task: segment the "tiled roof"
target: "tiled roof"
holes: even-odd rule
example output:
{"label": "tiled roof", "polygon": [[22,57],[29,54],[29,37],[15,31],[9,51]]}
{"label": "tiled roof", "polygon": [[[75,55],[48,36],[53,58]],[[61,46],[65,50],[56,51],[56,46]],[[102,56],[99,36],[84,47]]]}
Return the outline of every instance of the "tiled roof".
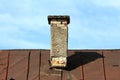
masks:
{"label": "tiled roof", "polygon": [[2,50],[0,52],[0,80],[120,80],[120,50],[68,50],[68,63],[67,67],[61,70],[59,69],[56,70],[52,69],[48,69],[50,68],[49,63],[49,50]]}

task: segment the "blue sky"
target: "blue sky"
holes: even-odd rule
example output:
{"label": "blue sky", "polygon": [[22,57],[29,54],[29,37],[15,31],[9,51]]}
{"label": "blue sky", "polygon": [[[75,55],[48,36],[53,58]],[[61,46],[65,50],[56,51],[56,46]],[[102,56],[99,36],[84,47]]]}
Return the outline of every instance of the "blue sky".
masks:
{"label": "blue sky", "polygon": [[120,49],[120,0],[0,0],[0,49],[50,49],[50,25],[48,24],[47,17],[49,15],[69,15],[70,17],[69,32],[69,49]]}

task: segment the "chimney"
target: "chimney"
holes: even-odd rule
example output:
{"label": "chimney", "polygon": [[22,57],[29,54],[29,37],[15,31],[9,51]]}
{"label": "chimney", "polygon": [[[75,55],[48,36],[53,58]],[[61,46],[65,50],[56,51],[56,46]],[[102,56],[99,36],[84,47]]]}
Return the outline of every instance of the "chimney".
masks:
{"label": "chimney", "polygon": [[68,25],[70,22],[70,17],[68,16],[60,16],[62,15],[58,16],[54,15],[56,16],[48,16],[48,23],[49,23],[51,27],[50,26],[51,34],[51,46],[50,55],[50,59],[51,67],[61,67],[59,68],[63,67],[66,67],[67,65],[67,57],[68,43]]}

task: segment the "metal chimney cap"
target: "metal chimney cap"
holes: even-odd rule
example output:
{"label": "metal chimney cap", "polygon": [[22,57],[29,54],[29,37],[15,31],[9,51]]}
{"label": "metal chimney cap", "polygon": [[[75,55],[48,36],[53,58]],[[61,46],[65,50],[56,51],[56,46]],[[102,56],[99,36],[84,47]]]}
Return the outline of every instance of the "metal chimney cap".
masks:
{"label": "metal chimney cap", "polygon": [[51,20],[62,21],[67,21],[67,24],[71,23],[70,22],[70,16],[66,15],[49,15],[48,18],[48,22],[50,25]]}

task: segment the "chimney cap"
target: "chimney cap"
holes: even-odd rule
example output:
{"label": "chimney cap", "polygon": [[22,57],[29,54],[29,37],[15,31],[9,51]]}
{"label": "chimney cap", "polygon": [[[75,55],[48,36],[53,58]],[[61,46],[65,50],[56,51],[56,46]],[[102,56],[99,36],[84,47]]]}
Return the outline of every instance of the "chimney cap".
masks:
{"label": "chimney cap", "polygon": [[48,22],[50,25],[51,20],[62,21],[67,21],[67,24],[71,23],[70,22],[70,16],[66,15],[49,15],[48,18]]}

